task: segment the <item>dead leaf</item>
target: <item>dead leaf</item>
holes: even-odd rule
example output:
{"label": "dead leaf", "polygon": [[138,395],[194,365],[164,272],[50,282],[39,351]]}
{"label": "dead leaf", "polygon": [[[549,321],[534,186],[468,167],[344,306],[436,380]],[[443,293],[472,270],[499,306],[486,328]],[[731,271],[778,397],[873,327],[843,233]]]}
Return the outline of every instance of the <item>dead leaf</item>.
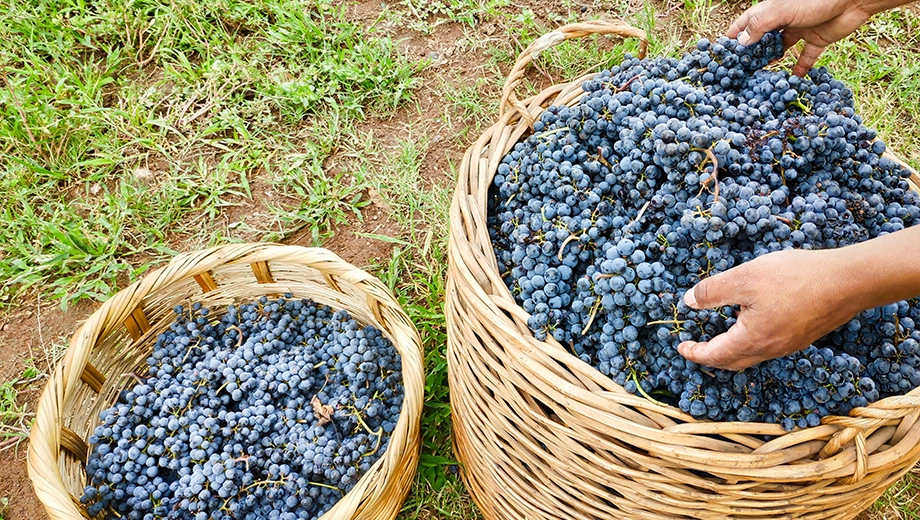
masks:
{"label": "dead leaf", "polygon": [[311,401],[311,404],[313,408],[313,412],[317,420],[318,425],[322,426],[327,423],[331,422],[334,409],[332,406],[322,404],[318,397],[315,394]]}
{"label": "dead leaf", "polygon": [[368,188],[368,197],[373,204],[385,210],[390,210],[391,208],[384,198],[375,188],[371,187],[372,188]]}

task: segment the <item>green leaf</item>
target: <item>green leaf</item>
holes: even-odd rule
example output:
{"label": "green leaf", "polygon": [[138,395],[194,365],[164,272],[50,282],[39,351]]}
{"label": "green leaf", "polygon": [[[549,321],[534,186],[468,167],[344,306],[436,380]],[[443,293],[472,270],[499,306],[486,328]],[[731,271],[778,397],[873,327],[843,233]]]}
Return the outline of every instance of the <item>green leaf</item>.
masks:
{"label": "green leaf", "polygon": [[396,244],[404,246],[411,246],[411,243],[404,240],[389,236],[371,233],[355,232],[354,235],[365,238],[382,241],[383,242]]}

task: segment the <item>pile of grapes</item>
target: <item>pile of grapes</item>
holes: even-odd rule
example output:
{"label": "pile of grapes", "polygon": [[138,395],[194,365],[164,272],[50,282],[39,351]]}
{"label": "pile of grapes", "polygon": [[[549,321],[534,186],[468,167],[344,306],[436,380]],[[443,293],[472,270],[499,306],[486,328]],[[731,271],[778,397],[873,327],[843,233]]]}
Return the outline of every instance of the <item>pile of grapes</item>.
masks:
{"label": "pile of grapes", "polygon": [[288,296],[273,301],[263,297],[256,303],[230,307],[218,321],[197,302],[189,309],[175,307],[176,318],[168,331],[160,335],[148,363],[149,374],[137,375],[138,385],[121,393],[117,403],[100,414],[100,423],[90,440],[93,448],[86,467],[90,483],[81,499],[92,517],[104,512],[104,518],[217,520],[222,519],[316,519],[330,509],[384,453],[397,421],[403,398],[401,359],[393,345],[376,328],[360,326],[348,313]]}
{"label": "pile of grapes", "polygon": [[920,220],[920,198],[908,189],[908,171],[883,155],[885,146],[854,111],[852,92],[823,69],[813,69],[806,79],[763,68],[783,54],[780,35],[772,32],[750,48],[723,37],[714,43],[705,40],[681,59],[626,59],[622,64],[584,83],[585,94],[574,107],[550,106],[533,125],[534,132],[502,159],[490,191],[488,224],[500,272],[517,301],[530,315],[528,325],[537,338],[553,337],[628,390],[676,406],[698,418],[780,423],[786,430],[817,425],[825,414],[842,414],[891,394],[901,394],[920,384],[920,309],[915,299],[867,311],[803,351],[738,372],[709,369],[682,358],[675,347],[683,340],[705,341],[727,330],[736,320],[737,307],[696,311],[683,304],[683,294],[700,280],[775,250],[839,248],[911,226]]}

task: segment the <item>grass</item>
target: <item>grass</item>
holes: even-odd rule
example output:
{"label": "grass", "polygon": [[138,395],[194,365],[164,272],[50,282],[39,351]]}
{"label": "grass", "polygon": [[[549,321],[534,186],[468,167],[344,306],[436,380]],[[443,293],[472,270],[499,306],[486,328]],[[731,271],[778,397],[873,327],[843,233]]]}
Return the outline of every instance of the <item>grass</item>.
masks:
{"label": "grass", "polygon": [[[423,454],[418,476],[399,518],[470,520],[481,517],[459,480],[451,448],[444,317],[448,209],[458,155],[495,117],[503,78],[523,47],[560,24],[598,16],[620,16],[649,32],[649,56],[676,56],[688,47],[687,37],[711,30],[712,1],[576,0],[515,4],[507,0],[401,0],[381,6],[381,11],[359,17],[358,6],[332,0],[9,0],[0,16],[0,219],[0,307],[12,311],[24,295],[37,293],[67,306],[82,299],[102,300],[175,252],[229,242],[306,238],[307,244],[322,245],[335,233],[349,233],[375,202],[387,212],[393,235],[358,234],[391,245],[390,255],[367,267],[392,289],[422,334],[426,368],[426,400],[422,424]],[[860,112],[913,166],[920,166],[920,128],[918,18],[906,10],[879,16],[851,38],[830,48],[821,61],[854,88]],[[623,52],[637,52],[637,42],[600,37],[562,44],[544,53],[526,77],[520,96],[613,64]],[[917,479],[912,474],[887,492],[871,512],[872,518],[917,518]],[[0,419],[23,436],[30,420],[21,395],[33,383],[25,372],[13,381],[0,382]],[[412,46],[444,34],[457,39],[458,54],[448,66],[432,67]],[[437,110],[426,111],[422,100],[427,97]]]}
{"label": "grass", "polygon": [[917,502],[920,495],[920,477],[915,469],[906,475],[894,485],[890,487],[868,511],[867,516],[872,520],[904,520],[920,518],[920,503]]}
{"label": "grass", "polygon": [[[533,69],[519,88],[519,94],[534,94],[555,83],[572,80],[589,73],[609,68],[618,63],[624,54],[639,55],[639,40],[595,35],[582,39],[560,43],[543,53],[532,65]],[[546,20],[539,18],[534,11],[528,8],[524,8],[517,12],[506,15],[504,23],[506,27],[510,44],[496,46],[486,50],[494,69],[505,69],[514,64],[520,54],[531,42],[561,25],[583,20],[579,10],[571,9],[565,14],[557,14]],[[648,42],[648,57],[679,55],[680,43],[672,30],[662,30],[658,27],[656,12],[651,3],[643,2],[640,8],[632,10],[626,5],[616,5],[617,10],[610,12],[611,18],[613,14],[631,24],[646,31]],[[597,8],[606,10],[608,6],[602,4]]]}
{"label": "grass", "polygon": [[468,132],[479,133],[494,117],[498,109],[498,98],[500,94],[500,84],[496,81],[484,78],[476,78],[472,81],[461,77],[455,77],[449,82],[445,82],[441,88],[445,99],[456,113],[458,112],[459,119],[470,124],[460,129],[455,139],[462,140],[468,137]]}
{"label": "grass", "polygon": [[[24,361],[22,371],[16,378],[0,382],[0,452],[7,450],[19,448],[28,438],[34,415],[22,401],[25,393],[37,391],[51,372],[53,366],[62,357],[66,350],[66,341],[57,341],[47,344],[42,342],[42,350],[40,359],[29,358]],[[0,502],[0,516],[2,514],[6,504]]]}
{"label": "grass", "polygon": [[818,64],[826,66],[840,79],[853,88],[858,112],[879,132],[879,136],[915,168],[920,168],[920,95],[920,63],[917,50],[920,46],[920,17],[904,8],[877,15],[858,31],[856,35],[834,45],[823,55]]}
{"label": "grass", "polygon": [[293,201],[298,201],[293,205],[273,205],[271,209],[281,227],[280,232],[267,234],[264,238],[268,240],[276,240],[305,227],[309,229],[314,245],[321,245],[322,239],[330,237],[332,225],[347,223],[352,217],[361,220],[361,209],[370,203],[366,196],[366,191],[369,185],[359,174],[347,175],[343,173],[329,174],[323,168],[322,161],[308,155],[295,154],[282,163],[281,169],[271,182],[281,188],[281,193]]}
{"label": "grass", "polygon": [[470,26],[474,26],[483,21],[500,15],[501,9],[511,5],[511,0],[402,0],[396,4],[399,9],[394,15],[394,19],[423,34],[429,34],[442,23],[457,22]]}
{"label": "grass", "polygon": [[0,384],[0,450],[16,446],[28,436],[28,422],[29,416],[22,405],[18,403],[18,391],[19,379],[15,379]]}
{"label": "grass", "polygon": [[683,7],[680,11],[680,16],[683,26],[694,34],[699,35],[706,31],[712,10],[714,6],[712,0],[684,0]]}
{"label": "grass", "polygon": [[0,17],[0,167],[6,172],[0,183],[0,200],[13,201],[0,211],[0,302],[10,302],[13,294],[27,287],[38,287],[64,304],[83,298],[102,299],[111,294],[121,275],[133,279],[171,250],[167,235],[186,238],[207,233],[226,206],[254,199],[249,182],[284,159],[288,160],[268,182],[288,198],[270,209],[275,221],[256,228],[251,238],[275,238],[306,224],[317,238],[333,223],[343,220],[342,205],[360,209],[353,193],[336,193],[337,179],[314,178],[332,148],[314,145],[334,142],[343,130],[312,121],[350,121],[390,110],[408,99],[424,62],[412,61],[395,52],[395,42],[372,29],[348,21],[345,6],[326,0],[251,2],[245,0],[97,2],[89,6],[78,0],[13,1]]}
{"label": "grass", "polygon": [[409,136],[388,149],[376,147],[372,138],[365,141],[370,144],[357,157],[375,181],[377,191],[392,210],[393,219],[406,231],[406,240],[396,247],[387,263],[376,268],[375,272],[395,293],[422,336],[426,374],[425,389],[426,397],[421,432],[423,448],[417,481],[404,507],[400,518],[419,518],[422,513],[447,518],[478,518],[478,512],[464,491],[457,475],[457,463],[453,458],[450,442],[450,408],[447,382],[446,337],[443,297],[445,289],[447,258],[447,239],[431,223],[447,221],[450,196],[449,186],[425,186],[421,181],[421,171],[428,148],[425,138],[413,133],[410,128]]}

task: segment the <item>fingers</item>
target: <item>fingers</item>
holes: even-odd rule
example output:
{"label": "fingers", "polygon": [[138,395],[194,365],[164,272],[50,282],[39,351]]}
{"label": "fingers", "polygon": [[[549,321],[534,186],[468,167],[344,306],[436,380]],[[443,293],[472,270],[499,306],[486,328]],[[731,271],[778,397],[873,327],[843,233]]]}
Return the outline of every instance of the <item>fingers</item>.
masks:
{"label": "fingers", "polygon": [[747,25],[751,12],[757,7],[756,5],[748,9],[739,16],[733,23],[725,34],[728,38],[737,38],[739,33],[744,30]]}
{"label": "fingers", "polygon": [[769,0],[755,5],[740,15],[731,26],[725,36],[732,38],[737,38],[740,44],[747,45],[758,42],[769,31],[783,27],[788,24],[789,9],[784,7],[774,0]]}
{"label": "fingers", "polygon": [[799,57],[796,65],[793,69],[793,74],[797,76],[804,77],[807,73],[815,64],[820,55],[821,55],[826,47],[807,43],[807,41]]}
{"label": "fingers", "polygon": [[794,46],[801,40],[803,35],[800,30],[789,28],[782,30],[783,46],[784,51],[785,51]]}
{"label": "fingers", "polygon": [[681,343],[678,347],[679,353],[689,360],[706,366],[731,370],[739,370],[758,364],[763,359],[747,354],[752,351],[742,337],[733,331],[734,327],[727,332],[719,335],[707,342],[695,342],[689,341]]}
{"label": "fingers", "polygon": [[684,294],[684,301],[689,307],[697,309],[705,309],[734,304],[744,304],[739,299],[739,291],[744,275],[741,271],[748,268],[734,268],[701,281]]}

